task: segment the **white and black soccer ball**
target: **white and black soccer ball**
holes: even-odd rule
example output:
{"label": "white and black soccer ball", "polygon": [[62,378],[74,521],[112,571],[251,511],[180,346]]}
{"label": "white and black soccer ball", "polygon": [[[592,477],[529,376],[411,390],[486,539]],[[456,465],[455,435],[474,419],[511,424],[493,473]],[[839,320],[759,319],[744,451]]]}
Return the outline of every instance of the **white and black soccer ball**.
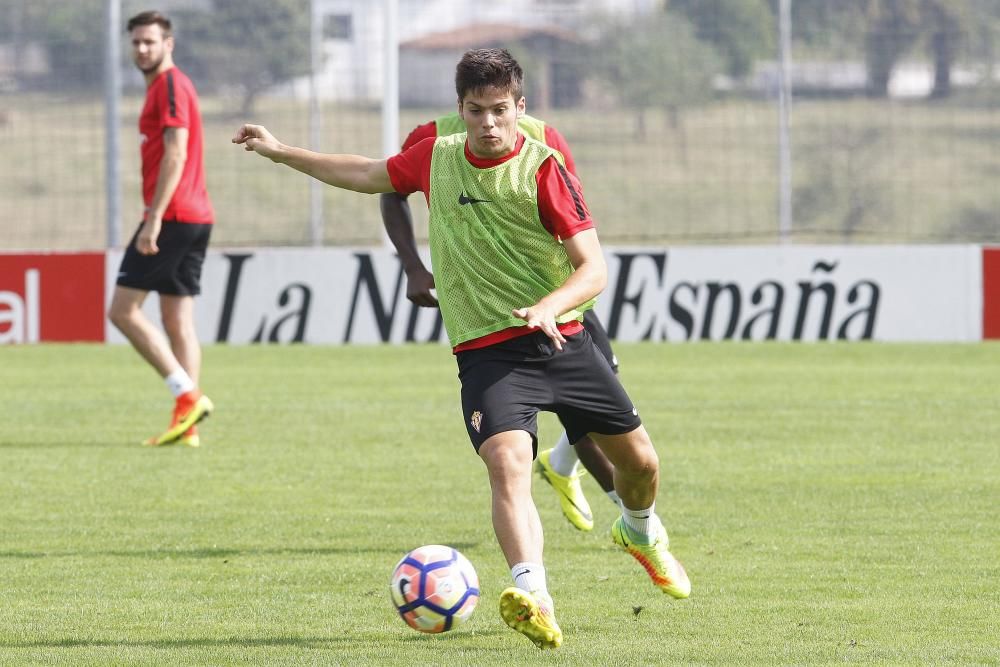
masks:
{"label": "white and black soccer ball", "polygon": [[391,581],[391,599],[402,619],[411,627],[421,632],[430,633],[446,632],[459,626],[471,616],[479,599],[479,585],[477,573],[469,560],[456,549],[440,545],[426,545],[415,549],[406,554],[394,568]]}

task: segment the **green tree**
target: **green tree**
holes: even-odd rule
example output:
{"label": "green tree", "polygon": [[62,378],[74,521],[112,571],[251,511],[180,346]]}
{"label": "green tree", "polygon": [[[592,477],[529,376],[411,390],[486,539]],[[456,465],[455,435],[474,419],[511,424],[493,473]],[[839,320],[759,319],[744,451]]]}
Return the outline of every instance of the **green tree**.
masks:
{"label": "green tree", "polygon": [[888,77],[895,62],[917,42],[924,43],[934,67],[934,82],[931,96],[937,98],[947,97],[951,92],[951,72],[962,51],[968,49],[976,25],[989,19],[989,13],[982,4],[965,0],[865,0],[867,14],[872,18],[872,26],[867,39],[870,80],[873,94],[884,96],[887,92]]}
{"label": "green tree", "polygon": [[886,97],[893,68],[901,57],[916,43],[919,33],[921,14],[919,5],[922,0],[863,0],[869,27],[865,36],[865,49],[868,74],[868,83],[869,95],[876,97]]}
{"label": "green tree", "polygon": [[617,95],[620,103],[636,112],[636,135],[642,139],[646,132],[646,112],[653,108],[665,109],[673,127],[683,136],[682,110],[704,103],[713,96],[713,77],[722,70],[718,54],[707,44],[697,39],[692,25],[681,16],[664,13],[645,17],[636,23],[608,22],[593,54],[591,66],[595,75],[608,84],[608,89]]}
{"label": "green tree", "polygon": [[[863,37],[868,27],[863,5],[860,1],[850,0],[839,2],[830,2],[826,0],[794,0],[791,5],[792,36],[796,53],[811,58],[847,60],[855,58],[861,52],[863,45]],[[777,22],[777,0],[771,0]]]}
{"label": "green tree", "polygon": [[751,72],[756,58],[763,56],[772,57],[775,41],[775,18],[765,0],[672,0],[667,6],[667,11],[681,13],[694,25],[699,39],[712,45],[725,60],[727,73],[734,78],[742,78]]}
{"label": "green tree", "polygon": [[951,71],[963,51],[969,50],[973,37],[987,35],[981,27],[996,20],[990,11],[997,12],[996,0],[846,0],[835,2],[824,0],[796,0],[793,4],[793,21],[796,38],[815,45],[830,39],[830,35],[845,35],[845,41],[858,40],[857,48],[863,48],[868,73],[869,95],[876,97],[887,97],[892,71],[901,58],[922,46],[926,48],[934,67],[933,97],[945,97],[951,93]]}
{"label": "green tree", "polygon": [[5,17],[0,23],[0,40],[13,42],[15,54],[23,54],[28,43],[38,43],[46,53],[49,71],[43,83],[62,89],[91,89],[102,80],[104,53],[104,2],[100,0],[76,0],[70,3],[63,0],[0,0],[0,16]]}
{"label": "green tree", "polygon": [[931,96],[936,98],[947,97],[951,92],[951,72],[960,50],[968,44],[969,31],[973,22],[973,7],[963,0],[924,0],[923,10],[924,24],[929,33],[928,45],[934,65],[934,84]]}
{"label": "green tree", "polygon": [[968,52],[971,60],[979,66],[980,72],[987,89],[996,89],[995,73],[1000,43],[1000,4],[994,0],[969,0],[973,19],[970,23]]}
{"label": "green tree", "polygon": [[199,86],[207,88],[236,87],[241,91],[242,99],[240,112],[244,117],[251,114],[256,97],[271,86],[308,73],[310,65],[310,27],[309,0],[214,0],[212,12],[188,10],[175,13],[177,38],[175,60],[189,73]]}

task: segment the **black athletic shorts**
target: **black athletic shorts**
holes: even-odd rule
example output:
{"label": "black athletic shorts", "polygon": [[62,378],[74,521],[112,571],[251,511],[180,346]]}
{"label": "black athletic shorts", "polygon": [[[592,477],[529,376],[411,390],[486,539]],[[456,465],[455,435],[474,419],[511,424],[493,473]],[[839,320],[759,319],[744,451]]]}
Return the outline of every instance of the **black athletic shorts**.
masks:
{"label": "black athletic shorts", "polygon": [[605,357],[615,373],[619,372],[617,357],[612,350],[610,340],[605,329],[594,311],[591,309],[584,312],[583,325],[590,335],[594,343]]}
{"label": "black athletic shorts", "polygon": [[540,331],[486,347],[457,353],[464,420],[470,439],[477,452],[482,443],[492,435],[511,430],[524,430],[532,435],[533,451],[537,455],[537,412],[543,410],[556,413],[566,430],[570,442],[575,442],[589,433],[615,435],[629,432],[641,425],[641,419],[610,365],[585,330],[567,337],[562,351],[557,351],[547,336]]}
{"label": "black athletic shorts", "polygon": [[154,255],[142,255],[137,251],[136,240],[143,223],[139,225],[126,250],[118,272],[117,285],[174,296],[195,296],[200,294],[200,280],[202,268],[213,225],[163,221],[157,244],[160,251]]}

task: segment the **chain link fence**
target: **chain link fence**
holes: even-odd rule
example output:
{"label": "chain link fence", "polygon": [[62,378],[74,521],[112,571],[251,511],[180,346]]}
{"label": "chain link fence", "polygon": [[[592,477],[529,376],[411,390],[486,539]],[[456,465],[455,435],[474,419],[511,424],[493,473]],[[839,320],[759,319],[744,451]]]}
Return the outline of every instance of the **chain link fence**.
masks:
{"label": "chain link fence", "polygon": [[[454,109],[453,66],[468,47],[509,47],[525,68],[528,111],[559,129],[570,143],[587,199],[605,243],[712,244],[774,243],[1000,242],[1000,194],[992,180],[1000,171],[1000,78],[996,50],[1000,4],[987,0],[578,0],[513,0],[495,7],[459,0],[162,0],[157,7],[175,19],[175,62],[192,77],[201,94],[208,187],[218,215],[214,246],[381,244],[383,240],[377,198],[323,187],[319,209],[311,205],[309,178],[246,154],[229,142],[241,122],[264,123],[281,141],[324,151],[383,155],[382,127],[388,26],[395,25],[399,58],[399,142],[414,127]],[[127,240],[141,216],[137,119],[144,91],[122,28],[120,151],[107,156],[103,56],[109,0],[0,0],[0,189],[2,246],[7,249],[100,249],[108,243],[107,159],[119,161],[121,239]],[[790,233],[780,239],[779,89],[789,81]],[[790,50],[783,69],[779,55],[781,3],[790,2]],[[426,207],[414,198],[418,237],[426,238]],[[121,0],[122,22],[148,5]]]}

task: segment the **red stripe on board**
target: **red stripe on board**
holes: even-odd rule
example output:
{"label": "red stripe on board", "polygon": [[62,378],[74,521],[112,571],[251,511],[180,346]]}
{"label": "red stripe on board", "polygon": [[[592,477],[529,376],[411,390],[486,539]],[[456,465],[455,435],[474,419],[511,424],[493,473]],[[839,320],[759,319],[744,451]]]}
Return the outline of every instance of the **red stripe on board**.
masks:
{"label": "red stripe on board", "polygon": [[104,341],[105,257],[103,253],[86,253],[0,254],[0,343],[31,343],[51,341]]}
{"label": "red stripe on board", "polygon": [[1000,248],[984,248],[982,259],[983,283],[982,291],[983,307],[983,339],[995,339],[1000,338]]}

